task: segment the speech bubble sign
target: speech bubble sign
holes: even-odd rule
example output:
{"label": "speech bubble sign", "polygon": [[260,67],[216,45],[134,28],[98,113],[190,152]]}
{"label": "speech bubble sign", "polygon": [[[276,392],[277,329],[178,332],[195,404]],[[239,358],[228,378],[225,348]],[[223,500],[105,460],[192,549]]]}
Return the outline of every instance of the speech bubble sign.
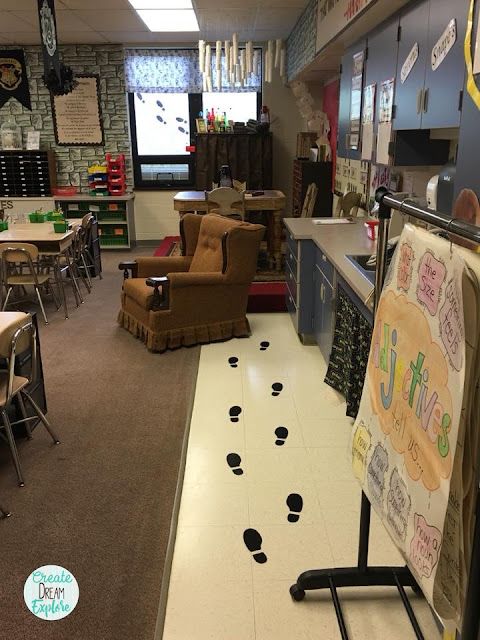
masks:
{"label": "speech bubble sign", "polygon": [[439,529],[433,526],[429,525],[423,515],[414,513],[414,534],[411,540],[410,547],[410,559],[411,563],[418,574],[423,577],[429,578],[438,561],[442,539],[441,533]]}
{"label": "speech bubble sign", "polygon": [[449,357],[452,366],[459,372],[463,364],[463,345],[464,337],[463,310],[461,304],[457,285],[455,280],[451,279],[448,283],[445,292],[445,300],[440,310],[439,316],[440,330],[441,338]]}
{"label": "speech bubble sign", "polygon": [[446,276],[446,268],[442,261],[436,259],[431,251],[427,250],[420,260],[418,272],[417,298],[420,303],[424,305],[432,316],[436,315],[440,299],[441,288]]}
{"label": "speech bubble sign", "polygon": [[352,465],[354,474],[362,483],[364,480],[367,454],[371,444],[371,435],[366,426],[363,422],[360,422],[356,429],[353,439],[352,446]]}
{"label": "speech bubble sign", "polygon": [[401,244],[398,263],[397,278],[397,287],[407,292],[409,289],[411,284],[413,267],[414,253],[410,244],[406,242]]}
{"label": "speech bubble sign", "polygon": [[388,468],[388,452],[379,442],[375,447],[367,469],[367,480],[370,497],[380,505],[382,501],[385,481],[385,474]]}
{"label": "speech bubble sign", "polygon": [[405,541],[406,538],[408,518],[411,506],[411,499],[408,493],[406,484],[400,475],[397,468],[395,466],[390,477],[389,488],[387,496],[387,521],[390,525],[399,539]]}

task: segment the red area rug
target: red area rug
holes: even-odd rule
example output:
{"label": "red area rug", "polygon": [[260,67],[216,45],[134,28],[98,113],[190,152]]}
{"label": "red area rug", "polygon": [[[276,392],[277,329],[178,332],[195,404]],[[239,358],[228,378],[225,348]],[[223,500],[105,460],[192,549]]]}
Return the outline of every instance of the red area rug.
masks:
{"label": "red area rug", "polygon": [[[264,282],[253,282],[250,287],[247,312],[252,313],[261,313],[286,312],[285,296],[287,287],[285,281],[268,281]],[[157,257],[162,257],[174,254],[177,250],[180,238],[177,236],[166,236],[155,250],[153,255]]]}

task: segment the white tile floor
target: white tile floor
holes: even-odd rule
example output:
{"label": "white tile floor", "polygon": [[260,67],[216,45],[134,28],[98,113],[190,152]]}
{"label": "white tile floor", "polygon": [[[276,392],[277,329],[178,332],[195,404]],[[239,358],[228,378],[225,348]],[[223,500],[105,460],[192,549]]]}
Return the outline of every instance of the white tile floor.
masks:
{"label": "white tile floor", "polygon": [[[346,451],[352,421],[346,417],[342,397],[322,382],[327,367],[317,347],[301,345],[287,314],[260,314],[250,316],[253,337],[202,347],[163,637],[164,640],[335,640],[340,637],[329,595],[324,592],[310,592],[302,603],[292,602],[288,589],[302,570],[356,564],[360,491],[350,469]],[[354,640],[407,640],[415,637],[395,590],[388,589],[341,590],[346,618]],[[399,564],[402,560],[377,518],[372,515],[371,563]],[[243,542],[243,532],[250,527],[261,533],[267,563],[257,564]],[[440,637],[426,603],[413,597],[413,604],[427,640]],[[304,505],[297,523],[288,522],[287,496],[293,493],[302,495]],[[225,459],[230,452],[240,455],[242,475],[235,475]],[[275,430],[281,425],[289,431],[282,447],[275,444]],[[235,405],[242,409],[237,422],[230,422],[229,409]],[[272,397],[272,383],[282,383],[280,395]],[[239,358],[235,369],[229,363],[229,357]],[[265,351],[258,348],[262,340],[270,343]]]}

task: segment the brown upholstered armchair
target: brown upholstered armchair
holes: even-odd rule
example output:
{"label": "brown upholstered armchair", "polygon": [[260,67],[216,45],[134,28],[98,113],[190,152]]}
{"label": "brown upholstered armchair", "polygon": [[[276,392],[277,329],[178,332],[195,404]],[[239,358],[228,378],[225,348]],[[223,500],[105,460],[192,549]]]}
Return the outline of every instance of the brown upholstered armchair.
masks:
{"label": "brown upholstered armchair", "polygon": [[[265,230],[264,226],[237,221],[213,214],[201,215],[187,214],[181,219],[180,228],[182,239],[183,255],[176,257],[151,257],[139,258],[133,262],[121,262],[119,268],[124,270],[125,278],[122,291],[119,324],[144,341],[149,350],[159,352],[167,349],[251,335],[246,313],[248,291],[256,270],[259,246]],[[127,277],[131,270],[132,278]]]}

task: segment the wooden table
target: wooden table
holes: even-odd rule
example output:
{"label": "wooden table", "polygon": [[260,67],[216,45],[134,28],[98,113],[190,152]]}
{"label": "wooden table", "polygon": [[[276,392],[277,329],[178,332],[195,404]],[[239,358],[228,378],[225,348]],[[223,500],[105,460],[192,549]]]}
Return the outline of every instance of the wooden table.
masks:
{"label": "wooden table", "polygon": [[8,229],[0,232],[0,244],[11,242],[21,242],[33,244],[38,248],[40,254],[51,256],[54,261],[54,268],[55,278],[62,294],[62,300],[65,314],[65,318],[68,318],[68,310],[66,297],[61,273],[59,267],[59,258],[64,253],[70,266],[70,260],[67,250],[71,245],[74,237],[74,233],[71,229],[63,233],[55,233],[53,223],[48,221],[43,223],[32,223],[10,224]]}
{"label": "wooden table", "polygon": [[0,243],[9,242],[20,242],[31,243],[38,247],[40,253],[44,252],[61,254],[71,245],[73,238],[73,231],[69,230],[64,233],[55,233],[53,226],[53,222],[46,222],[42,223],[10,224],[7,230],[0,232]]}
{"label": "wooden table", "polygon": [[[276,190],[265,190],[262,195],[256,196],[252,196],[246,192],[244,203],[246,212],[253,211],[264,211],[269,213],[267,225],[268,231],[267,240],[268,250],[277,271],[281,270],[282,259],[281,248],[282,220],[286,202],[286,197],[283,192]],[[189,212],[195,212],[204,213],[208,211],[208,206],[204,191],[185,191],[177,193],[174,197],[174,209],[181,214]]]}

